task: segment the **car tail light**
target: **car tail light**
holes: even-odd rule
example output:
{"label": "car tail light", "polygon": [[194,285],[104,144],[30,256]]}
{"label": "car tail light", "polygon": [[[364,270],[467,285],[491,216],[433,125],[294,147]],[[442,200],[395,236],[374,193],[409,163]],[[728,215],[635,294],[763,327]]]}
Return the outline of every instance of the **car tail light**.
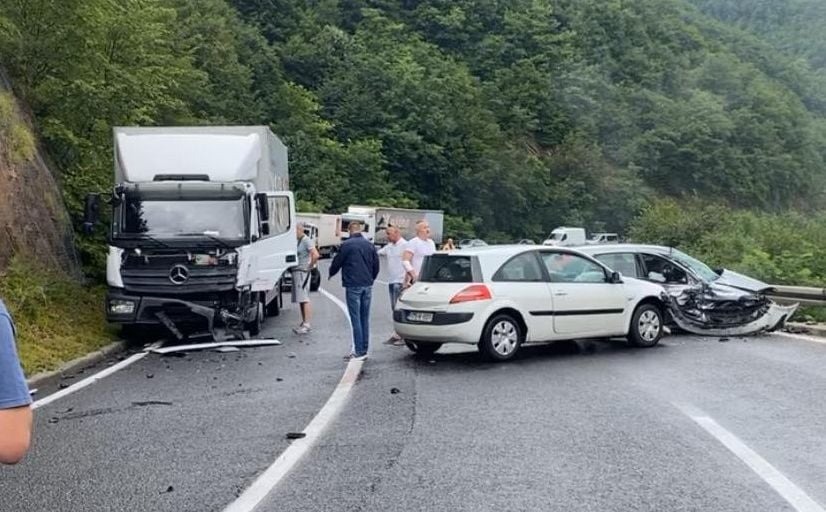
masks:
{"label": "car tail light", "polygon": [[486,285],[472,285],[462,290],[452,297],[449,304],[454,304],[480,300],[488,300],[492,298],[490,291]]}

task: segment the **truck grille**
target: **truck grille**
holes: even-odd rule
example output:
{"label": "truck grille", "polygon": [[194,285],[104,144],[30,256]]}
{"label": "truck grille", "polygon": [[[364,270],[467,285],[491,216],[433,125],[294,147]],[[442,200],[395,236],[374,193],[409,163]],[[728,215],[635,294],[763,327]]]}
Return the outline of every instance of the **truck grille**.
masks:
{"label": "truck grille", "polygon": [[[122,281],[127,292],[142,294],[177,295],[226,291],[234,289],[236,280],[236,266],[199,266],[180,264],[161,267],[126,267],[121,269]],[[177,269],[175,276],[177,283],[171,279],[172,272]]]}

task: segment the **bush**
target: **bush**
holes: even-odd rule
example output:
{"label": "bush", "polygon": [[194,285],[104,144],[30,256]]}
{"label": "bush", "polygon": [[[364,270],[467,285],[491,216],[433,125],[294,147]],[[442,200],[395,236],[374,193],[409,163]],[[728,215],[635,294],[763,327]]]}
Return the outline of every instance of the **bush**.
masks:
{"label": "bush", "polygon": [[17,344],[22,364],[27,375],[56,368],[63,362],[79,357],[111,343],[115,337],[113,331],[107,327],[103,305],[105,288],[101,287],[88,288],[57,272],[36,267],[20,256],[16,256],[0,279],[0,296],[12,314],[17,332]]}

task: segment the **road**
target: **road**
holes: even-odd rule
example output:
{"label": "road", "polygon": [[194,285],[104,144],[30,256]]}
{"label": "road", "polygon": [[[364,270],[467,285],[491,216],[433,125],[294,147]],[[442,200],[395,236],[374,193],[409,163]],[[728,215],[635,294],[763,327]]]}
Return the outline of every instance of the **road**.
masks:
{"label": "road", "polygon": [[[556,511],[821,511],[826,502],[826,371],[826,344],[774,336],[728,340],[682,336],[668,337],[655,349],[634,350],[619,342],[583,341],[527,348],[517,360],[506,364],[484,363],[472,349],[450,348],[429,358],[414,357],[406,349],[377,344],[391,332],[386,289],[377,283],[374,296],[372,353],[342,410],[312,448],[262,502],[257,511],[551,510]],[[0,511],[219,511],[230,504],[291,444],[285,434],[302,430],[320,410],[341,379],[350,342],[345,316],[334,302],[315,293],[314,333],[300,339],[289,330],[298,321],[294,307],[268,322],[265,334],[284,341],[282,346],[247,349],[235,353],[193,352],[183,358],[148,356],[86,388],[37,410],[35,447],[20,466],[0,468]],[[323,285],[334,295],[343,296],[337,280]]]}

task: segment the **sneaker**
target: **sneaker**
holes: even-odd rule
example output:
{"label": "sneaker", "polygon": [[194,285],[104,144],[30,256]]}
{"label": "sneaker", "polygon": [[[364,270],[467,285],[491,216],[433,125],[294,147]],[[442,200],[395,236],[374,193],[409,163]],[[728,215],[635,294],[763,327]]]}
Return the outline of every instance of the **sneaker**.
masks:
{"label": "sneaker", "polygon": [[294,333],[299,334],[306,334],[310,332],[311,331],[311,327],[307,324],[303,324],[298,327],[293,329]]}
{"label": "sneaker", "polygon": [[358,361],[365,361],[368,359],[368,355],[366,354],[359,356],[355,356],[351,359],[353,360]]}
{"label": "sneaker", "polygon": [[349,360],[354,358],[355,357],[356,357],[354,353],[351,353],[343,357],[344,360]]}

